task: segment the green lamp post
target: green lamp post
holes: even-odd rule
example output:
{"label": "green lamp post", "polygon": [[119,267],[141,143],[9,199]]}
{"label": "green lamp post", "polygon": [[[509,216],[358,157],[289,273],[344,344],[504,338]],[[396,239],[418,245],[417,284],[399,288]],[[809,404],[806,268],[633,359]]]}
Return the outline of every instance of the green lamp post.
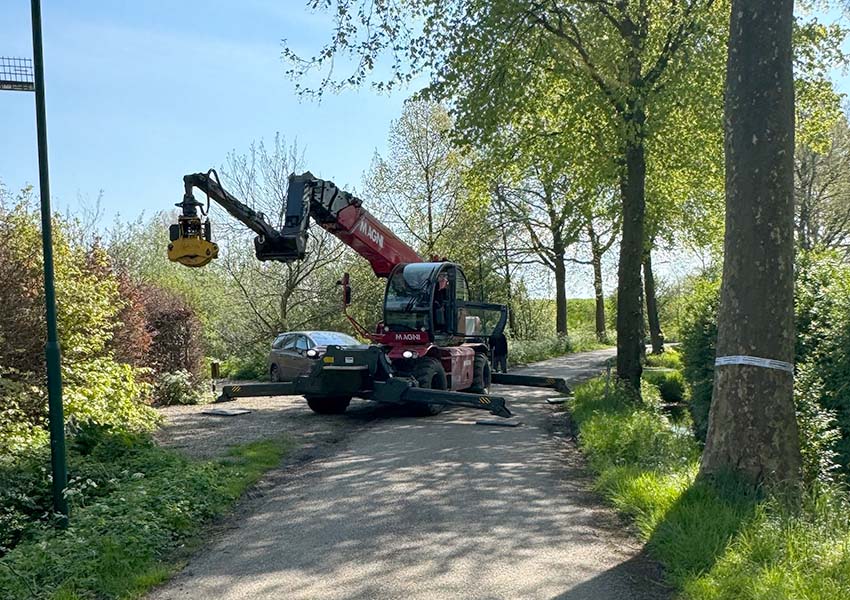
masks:
{"label": "green lamp post", "polygon": [[68,506],[64,493],[67,486],[67,471],[62,393],[61,356],[58,337],[54,277],[51,206],[50,201],[43,56],[40,0],[31,0],[32,24],[33,59],[9,58],[0,57],[0,90],[35,91],[43,251],[47,338],[45,349],[46,356],[52,472],[52,494],[54,511],[61,516],[62,525],[68,522]]}

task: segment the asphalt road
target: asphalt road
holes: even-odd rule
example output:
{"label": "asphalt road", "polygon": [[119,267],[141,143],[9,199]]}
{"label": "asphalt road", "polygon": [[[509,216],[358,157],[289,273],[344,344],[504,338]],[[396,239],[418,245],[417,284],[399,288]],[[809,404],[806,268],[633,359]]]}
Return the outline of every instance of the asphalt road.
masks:
{"label": "asphalt road", "polygon": [[[333,442],[307,460],[275,471],[172,581],[151,593],[150,600],[200,599],[459,599],[667,599],[657,566],[645,557],[640,544],[627,532],[627,527],[591,490],[583,460],[569,436],[566,417],[544,402],[550,391],[495,386],[493,391],[507,396],[510,408],[524,424],[515,428],[475,425],[475,420],[487,414],[471,410],[452,410],[431,418],[408,417],[368,403],[354,405],[341,419]],[[605,350],[550,360],[527,369],[529,373],[561,376],[573,381],[596,372],[613,351]]]}

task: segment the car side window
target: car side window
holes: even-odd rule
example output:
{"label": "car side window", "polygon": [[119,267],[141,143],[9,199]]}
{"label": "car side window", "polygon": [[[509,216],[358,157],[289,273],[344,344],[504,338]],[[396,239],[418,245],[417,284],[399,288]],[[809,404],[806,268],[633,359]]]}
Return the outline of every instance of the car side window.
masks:
{"label": "car side window", "polygon": [[283,335],[279,335],[274,341],[272,347],[274,349],[281,349],[289,336]]}
{"label": "car side window", "polygon": [[300,335],[297,338],[296,344],[295,346],[297,350],[301,350],[305,351],[309,349],[310,347],[308,340],[306,336]]}
{"label": "car side window", "polygon": [[291,335],[286,340],[282,347],[285,350],[291,350],[295,349],[297,339],[301,336]]}

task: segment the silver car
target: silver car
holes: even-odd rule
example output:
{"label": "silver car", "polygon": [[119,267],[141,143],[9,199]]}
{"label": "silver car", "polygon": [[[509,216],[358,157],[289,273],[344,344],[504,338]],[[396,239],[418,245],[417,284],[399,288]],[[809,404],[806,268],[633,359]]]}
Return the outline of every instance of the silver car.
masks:
{"label": "silver car", "polygon": [[304,375],[309,373],[316,359],[322,357],[328,345],[336,345],[345,347],[362,345],[357,339],[344,333],[331,331],[304,331],[282,333],[277,336],[272,345],[269,357],[268,366],[269,377],[272,382],[289,381],[300,375]]}

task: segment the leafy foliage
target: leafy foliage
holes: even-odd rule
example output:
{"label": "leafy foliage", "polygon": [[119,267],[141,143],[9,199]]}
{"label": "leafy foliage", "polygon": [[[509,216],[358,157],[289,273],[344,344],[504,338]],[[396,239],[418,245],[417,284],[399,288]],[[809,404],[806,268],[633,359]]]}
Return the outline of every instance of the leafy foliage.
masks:
{"label": "leafy foliage", "polygon": [[[795,293],[795,309],[798,333],[796,352],[796,402],[808,478],[829,476],[832,469],[832,450],[837,450],[840,464],[846,469],[850,462],[850,301],[850,268],[835,253],[801,253],[798,260]],[[698,439],[704,439],[711,399],[715,353],[716,331],[715,319],[719,295],[719,283],[711,277],[695,282],[688,303],[689,307],[682,333],[682,349],[685,367],[684,373],[691,391],[690,407]]]}
{"label": "leafy foliage", "polygon": [[292,443],[284,438],[235,447],[227,458],[217,462],[199,463],[187,460],[176,453],[156,447],[148,438],[116,433],[110,429],[87,427],[77,435],[70,451],[72,469],[68,495],[73,517],[68,530],[51,527],[47,513],[50,503],[46,448],[12,463],[0,459],[0,476],[5,483],[0,490],[0,546],[17,545],[6,553],[0,547],[0,589],[7,598],[55,598],[115,598],[139,595],[169,575],[172,568],[163,562],[171,551],[188,541],[204,522],[226,510],[247,486],[255,482],[265,470],[277,465]]}
{"label": "leafy foliage", "polygon": [[647,381],[658,387],[661,399],[666,402],[676,403],[684,400],[686,394],[685,381],[681,372],[676,370],[664,371],[658,371],[644,370],[643,378]]}
{"label": "leafy foliage", "polygon": [[178,370],[159,374],[154,385],[153,394],[154,402],[160,405],[193,405],[209,401],[210,394],[203,389],[203,381],[199,380],[186,370]]}
{"label": "leafy foliage", "polygon": [[716,353],[717,326],[716,321],[719,304],[720,285],[718,279],[711,276],[695,280],[688,302],[681,330],[681,349],[684,366],[684,375],[690,389],[690,409],[696,436],[701,441],[705,441],[708,425],[708,417],[711,401]]}
{"label": "leafy foliage", "polygon": [[[119,292],[119,281],[111,271],[105,252],[98,246],[84,244],[77,222],[57,217],[54,224],[54,249],[59,335],[62,346],[65,412],[67,421],[73,426],[89,423],[112,426],[122,431],[147,431],[155,425],[158,416],[145,404],[150,389],[142,380],[146,373],[127,364],[117,362],[110,350],[116,329],[120,328],[118,316],[124,304]],[[4,309],[0,314],[0,453],[18,453],[46,442],[44,431],[47,409],[44,385],[43,341],[45,334],[39,218],[33,208],[30,193],[26,190],[15,202],[7,203],[0,198],[0,232],[5,240],[0,249],[0,276],[11,278],[0,292]]]}
{"label": "leafy foliage", "polygon": [[201,335],[202,326],[194,311],[187,302],[172,292],[154,287],[148,287],[143,294],[143,303],[147,328],[152,337],[146,362],[158,372],[167,372],[182,370],[196,376],[200,373],[203,360],[203,351]]}
{"label": "leafy foliage", "polygon": [[570,409],[579,429],[579,442],[598,478],[596,486],[617,509],[633,519],[652,556],[663,563],[667,578],[687,600],[801,598],[839,600],[850,590],[850,522],[845,488],[815,482],[806,492],[801,505],[789,506],[781,497],[762,497],[730,477],[696,480],[700,450],[698,442],[684,428],[672,426],[661,414],[631,402],[630,392],[606,387],[603,377],[577,387]]}

